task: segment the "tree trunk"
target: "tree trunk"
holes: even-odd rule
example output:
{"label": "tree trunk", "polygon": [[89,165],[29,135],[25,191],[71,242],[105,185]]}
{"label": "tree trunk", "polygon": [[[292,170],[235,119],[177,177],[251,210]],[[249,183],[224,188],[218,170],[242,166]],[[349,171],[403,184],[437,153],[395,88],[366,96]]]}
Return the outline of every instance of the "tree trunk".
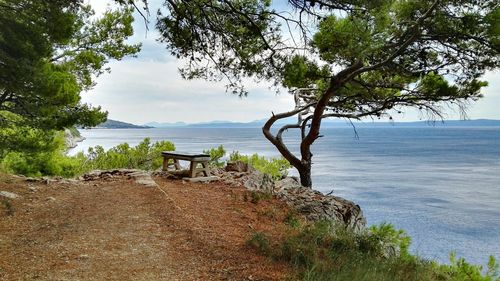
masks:
{"label": "tree trunk", "polygon": [[305,163],[301,163],[303,164],[298,167],[296,167],[298,171],[300,176],[300,180],[301,184],[303,187],[312,188],[311,169],[311,162],[307,162]]}

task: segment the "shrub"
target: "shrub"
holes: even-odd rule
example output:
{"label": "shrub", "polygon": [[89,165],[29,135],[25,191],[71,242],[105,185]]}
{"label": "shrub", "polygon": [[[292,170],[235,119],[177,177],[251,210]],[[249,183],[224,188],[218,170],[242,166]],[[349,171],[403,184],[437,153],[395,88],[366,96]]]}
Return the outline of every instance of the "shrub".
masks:
{"label": "shrub", "polygon": [[265,255],[269,255],[271,252],[271,248],[270,244],[269,239],[266,234],[265,234],[261,232],[257,232],[252,235],[252,237],[247,241],[247,245],[253,248],[254,248],[260,253]]}
{"label": "shrub", "polygon": [[256,204],[262,200],[267,200],[272,199],[272,193],[268,192],[256,191],[251,191],[250,194],[250,198],[251,196],[250,202]]}
{"label": "shrub", "polygon": [[51,149],[40,151],[36,150],[33,152],[8,152],[2,160],[0,164],[1,169],[10,173],[32,176],[56,176],[71,177],[82,174],[91,170],[100,169],[129,168],[134,168],[146,170],[153,170],[162,166],[162,160],[161,151],[175,151],[174,143],[166,141],[156,142],[152,144],[149,138],[145,139],[135,147],[130,147],[127,143],[121,144],[106,151],[102,146],[97,146],[93,148],[89,148],[88,153],[79,153],[75,156],[67,156],[63,133],[59,133],[51,142]]}
{"label": "shrub", "polygon": [[452,280],[469,281],[467,280],[476,281],[499,281],[500,277],[498,276],[498,272],[499,266],[494,257],[490,255],[486,270],[483,276],[483,267],[478,265],[473,265],[466,262],[464,258],[456,258],[456,255],[453,251],[450,255],[450,265],[440,265],[438,270],[445,274],[445,276],[450,276]]}
{"label": "shrub", "polygon": [[291,166],[287,160],[283,158],[278,158],[266,159],[265,157],[254,154],[250,156],[244,155],[239,154],[239,152],[235,151],[229,155],[229,161],[241,161],[261,172],[270,175],[274,179],[278,179],[286,175],[288,170]]}
{"label": "shrub", "polygon": [[222,167],[225,165],[225,161],[220,160],[225,156],[226,152],[222,144],[216,148],[212,148],[208,150],[204,150],[203,153],[206,154],[210,155],[211,160],[210,161],[210,165],[212,166],[221,168]]}
{"label": "shrub", "polygon": [[6,153],[1,162],[1,169],[10,173],[27,175],[28,176],[42,176],[42,175],[71,177],[81,172],[82,170],[82,160],[78,157],[70,157],[65,155],[66,149],[64,137],[62,133],[58,133],[50,140],[48,140],[49,144],[47,144],[44,150],[33,149],[35,150],[11,151]]}
{"label": "shrub", "polygon": [[105,151],[103,147],[97,146],[89,149],[87,154],[80,153],[77,157],[85,159],[83,170],[86,171],[97,169],[132,168],[147,170],[152,170],[157,169],[162,166],[163,159],[161,155],[161,151],[172,151],[176,149],[173,143],[166,141],[162,141],[151,144],[150,138],[146,138],[135,147],[131,147],[126,143],[124,143]]}
{"label": "shrub", "polygon": [[284,223],[290,227],[296,229],[297,229],[301,226],[301,222],[295,211],[289,211],[285,217],[284,219]]}
{"label": "shrub", "polygon": [[[313,224],[306,225],[298,229],[293,229],[283,240],[280,247],[269,252],[261,251],[265,254],[290,263],[299,273],[298,280],[305,280],[408,280],[499,281],[498,274],[498,265],[492,256],[484,273],[482,267],[468,264],[464,259],[457,259],[452,255],[450,265],[441,265],[434,261],[430,261],[411,255],[408,251],[410,240],[404,231],[396,230],[390,223],[372,227],[367,231],[357,233],[342,225],[335,225],[330,222],[323,221]],[[263,246],[259,243],[249,243],[259,249]],[[387,252],[388,248],[397,250]]]}

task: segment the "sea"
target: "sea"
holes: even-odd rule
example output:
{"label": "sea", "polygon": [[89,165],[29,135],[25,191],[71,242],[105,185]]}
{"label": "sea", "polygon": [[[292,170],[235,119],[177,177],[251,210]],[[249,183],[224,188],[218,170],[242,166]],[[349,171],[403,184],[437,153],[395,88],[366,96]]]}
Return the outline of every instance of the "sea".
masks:
{"label": "sea", "polygon": [[[424,258],[447,262],[452,251],[459,257],[464,257],[468,262],[485,265],[490,254],[500,261],[500,126],[494,127],[481,126],[453,127],[424,125],[410,127],[390,125],[384,126],[352,128],[348,127],[328,128],[322,130],[322,136],[312,145],[313,159],[312,177],[314,189],[351,200],[360,205],[370,225],[387,222],[406,231],[412,238],[411,251]],[[98,129],[80,130],[85,139],[70,154],[98,145],[109,148],[124,142],[135,145],[148,136],[153,141],[168,140],[173,142],[179,151],[199,152],[222,144],[228,152],[237,151],[243,154],[257,153],[267,157],[280,157],[278,151],[264,137],[260,128],[155,128],[151,129]],[[299,150],[299,132],[291,130],[283,135],[291,150],[295,152]],[[296,170],[290,169],[289,175],[297,175]]]}

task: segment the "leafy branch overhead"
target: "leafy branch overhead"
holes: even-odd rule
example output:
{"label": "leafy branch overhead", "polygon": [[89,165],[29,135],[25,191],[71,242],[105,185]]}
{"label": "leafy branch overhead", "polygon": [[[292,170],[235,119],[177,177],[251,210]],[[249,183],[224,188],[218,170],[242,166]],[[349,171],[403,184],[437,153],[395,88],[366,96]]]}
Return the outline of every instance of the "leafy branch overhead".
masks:
{"label": "leafy branch overhead", "polygon": [[[403,107],[412,107],[422,110],[433,117],[443,117],[443,104],[457,104],[462,111],[468,103],[481,97],[480,89],[488,84],[480,80],[485,71],[497,69],[499,65],[500,37],[500,11],[498,1],[452,0],[376,0],[294,0],[274,5],[265,0],[219,1],[196,0],[192,1],[166,0],[157,25],[161,33],[161,38],[173,55],[187,61],[181,72],[186,79],[201,78],[212,80],[225,80],[229,89],[234,93],[245,95],[245,79],[266,80],[275,85],[291,89],[306,88],[296,95],[297,107],[292,111],[272,116],[264,128],[264,133],[290,163],[298,169],[304,185],[310,186],[311,145],[320,135],[321,119],[328,117],[356,119],[364,117],[378,117],[401,111]],[[302,137],[300,157],[293,155],[282,141],[281,134],[290,128],[300,128]],[[273,135],[270,129],[276,120],[292,116],[299,113],[298,124],[289,124]]]}
{"label": "leafy branch overhead", "polygon": [[130,44],[125,40],[132,35],[133,7],[124,6],[114,10],[108,10],[102,16],[96,17],[92,9],[81,1],[60,0],[48,1],[22,0],[0,0],[0,86],[0,159],[9,151],[28,150],[33,152],[39,148],[20,146],[18,140],[28,135],[41,136],[36,138],[48,142],[54,141],[54,131],[75,125],[94,126],[104,121],[107,114],[101,108],[82,103],[80,93],[94,87],[94,78],[109,70],[106,65],[111,60],[119,60],[127,56],[132,56],[139,52],[140,44]]}

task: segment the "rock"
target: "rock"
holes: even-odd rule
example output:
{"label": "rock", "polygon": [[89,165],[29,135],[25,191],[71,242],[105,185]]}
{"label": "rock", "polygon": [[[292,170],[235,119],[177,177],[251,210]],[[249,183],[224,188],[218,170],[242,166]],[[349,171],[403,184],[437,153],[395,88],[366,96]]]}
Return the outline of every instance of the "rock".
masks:
{"label": "rock", "polygon": [[52,197],[47,197],[46,200],[49,201],[56,201],[56,198]]}
{"label": "rock", "polygon": [[185,181],[194,182],[207,182],[216,181],[220,179],[219,177],[215,176],[209,176],[205,177],[200,177],[190,178],[186,177],[182,179]]}
{"label": "rock", "polygon": [[275,185],[275,192],[279,193],[280,192],[286,191],[287,189],[300,188],[301,188],[301,186],[297,178],[295,177],[287,177],[276,182]]}
{"label": "rock", "polygon": [[86,254],[82,254],[78,256],[78,259],[82,260],[86,260],[90,258],[90,256]]}
{"label": "rock", "polygon": [[115,169],[113,170],[95,170],[88,173],[82,176],[83,180],[87,181],[100,180],[105,180],[112,179],[118,177],[127,177],[128,179],[132,179],[137,183],[149,187],[158,187],[157,183],[154,181],[149,173],[145,171],[136,169]]}
{"label": "rock", "polygon": [[135,181],[137,182],[136,183],[149,187],[155,187],[159,186],[157,184],[154,180],[150,179],[139,179]]}
{"label": "rock", "polygon": [[270,193],[274,192],[274,181],[271,176],[268,175],[255,170],[250,173],[243,182],[244,187],[250,190],[256,190],[266,192],[270,192]]}
{"label": "rock", "polygon": [[0,191],[0,197],[4,197],[10,199],[16,199],[20,197],[20,196],[14,193],[5,191]]}
{"label": "rock", "polygon": [[275,187],[275,192],[279,198],[303,215],[309,220],[313,221],[322,220],[328,220],[347,225],[356,231],[360,231],[366,227],[366,220],[359,205],[357,205],[350,201],[343,198],[330,195],[325,195],[315,190],[301,187],[297,179],[291,178],[286,178],[276,182]]}
{"label": "rock", "polygon": [[72,149],[70,148],[74,148],[77,146],[78,142],[85,140],[85,138],[78,134],[79,135],[74,135],[69,129],[65,129],[64,132],[64,134],[66,145],[67,148]]}
{"label": "rock", "polygon": [[225,168],[225,171],[228,172],[248,172],[249,170],[249,165],[241,161],[236,161],[234,162],[228,162]]}

